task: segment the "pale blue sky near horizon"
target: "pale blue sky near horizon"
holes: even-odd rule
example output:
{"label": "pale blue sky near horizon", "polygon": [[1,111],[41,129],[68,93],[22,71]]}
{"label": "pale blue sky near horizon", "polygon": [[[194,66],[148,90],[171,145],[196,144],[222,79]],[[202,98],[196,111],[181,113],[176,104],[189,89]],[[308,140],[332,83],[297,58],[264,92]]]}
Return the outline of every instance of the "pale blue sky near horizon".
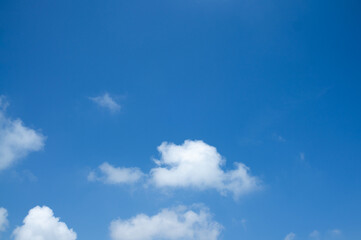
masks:
{"label": "pale blue sky near horizon", "polygon": [[[9,103],[5,113],[11,119],[21,119],[24,125],[46,136],[44,148],[28,155],[0,172],[0,207],[7,208],[9,223],[7,230],[0,233],[0,239],[10,239],[13,229],[21,224],[31,207],[46,205],[71,228],[76,232],[79,240],[109,239],[109,223],[116,218],[127,219],[141,213],[153,215],[162,209],[182,205],[202,204],[207,207],[215,220],[223,226],[219,239],[230,240],[284,239],[292,231],[298,240],[315,239],[309,235],[316,230],[322,240],[342,239],[349,240],[361,239],[361,107],[361,67],[361,5],[359,1],[264,0],[254,1],[215,0],[95,1],[17,1],[1,0],[0,5],[0,93]],[[186,139],[201,140],[214,147],[226,159],[225,170],[234,169],[234,162],[242,162],[262,181],[262,189],[245,195],[235,201],[230,195],[224,196],[213,190],[178,189],[170,192],[135,184],[118,186],[87,181],[88,174],[104,162],[121,167],[137,167],[146,173],[154,166],[153,158],[159,158],[157,147],[165,141],[181,145]],[[97,104],[93,98],[107,94],[120,106],[112,111]]]}

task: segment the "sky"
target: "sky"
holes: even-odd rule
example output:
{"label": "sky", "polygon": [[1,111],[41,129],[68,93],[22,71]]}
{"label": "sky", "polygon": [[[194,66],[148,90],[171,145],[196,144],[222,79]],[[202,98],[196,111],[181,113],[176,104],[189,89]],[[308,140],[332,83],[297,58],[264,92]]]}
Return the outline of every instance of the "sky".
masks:
{"label": "sky", "polygon": [[9,240],[191,240],[361,240],[361,67],[361,2],[354,0],[337,1],[315,0],[214,0],[50,1],[0,0],[0,239]]}

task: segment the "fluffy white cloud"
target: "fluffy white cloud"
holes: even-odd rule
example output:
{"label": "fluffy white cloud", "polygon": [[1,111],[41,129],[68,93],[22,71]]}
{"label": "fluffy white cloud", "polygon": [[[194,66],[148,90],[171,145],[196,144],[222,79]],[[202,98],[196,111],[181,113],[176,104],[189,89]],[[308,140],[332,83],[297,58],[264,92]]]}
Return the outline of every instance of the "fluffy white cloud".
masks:
{"label": "fluffy white cloud", "polygon": [[284,240],[294,240],[296,236],[292,231],[291,233],[290,233],[286,236]]}
{"label": "fluffy white cloud", "polygon": [[6,209],[4,208],[0,208],[0,232],[3,231],[5,231],[8,225],[8,221],[7,216],[8,218],[8,213]]}
{"label": "fluffy white cloud", "polygon": [[188,240],[192,239],[201,240],[217,240],[223,226],[212,220],[210,213],[205,209],[199,209],[198,212],[189,209],[183,206],[180,206],[172,209],[164,209],[154,216],[148,216],[144,214],[140,214],[128,220],[116,220],[111,223],[110,228],[110,232],[112,240],[156,240],[154,239],[163,240]]}
{"label": "fluffy white cloud", "polygon": [[98,173],[95,171],[90,172],[88,176],[88,180],[91,181],[100,181],[109,184],[133,183],[141,179],[141,178],[144,174],[137,168],[124,168],[114,167],[111,165],[105,162],[99,166]]}
{"label": "fluffy white cloud", "polygon": [[149,174],[143,174],[138,168],[116,168],[104,162],[99,168],[100,176],[93,171],[88,176],[88,180],[92,181],[97,180],[108,184],[125,183],[132,183],[137,181],[143,176],[148,177],[148,182],[159,188],[191,188],[199,190],[211,189],[215,189],[224,195],[231,192],[236,199],[241,195],[255,190],[260,188],[260,182],[258,178],[250,175],[248,167],[242,163],[234,163],[236,169],[225,171],[221,168],[225,163],[225,159],[218,153],[216,148],[201,141],[186,140],[182,145],[164,142],[157,148],[162,157],[158,160],[154,160],[158,166],[151,169]]}
{"label": "fluffy white cloud", "polygon": [[90,99],[97,104],[102,107],[106,108],[112,112],[116,112],[120,110],[121,106],[112,98],[110,96],[108,93],[105,93],[104,95],[96,97],[91,97]]}
{"label": "fluffy white cloud", "polygon": [[69,229],[65,223],[59,221],[59,218],[54,217],[53,211],[49,208],[45,206],[41,207],[38,206],[30,210],[28,214],[23,221],[24,224],[21,226],[16,228],[13,233],[14,240],[75,240],[77,237],[76,233],[71,229]]}
{"label": "fluffy white cloud", "polygon": [[32,129],[25,126],[20,119],[13,120],[5,116],[5,109],[8,104],[2,96],[0,99],[0,171],[8,167],[17,160],[26,156],[33,151],[38,151],[42,149],[44,145],[45,139],[43,135],[36,131]]}
{"label": "fluffy white cloud", "polygon": [[249,168],[242,163],[235,163],[235,170],[225,171],[221,168],[225,163],[225,159],[218,153],[216,148],[207,144],[202,141],[196,141],[186,140],[182,145],[178,145],[171,143],[164,142],[157,148],[161,155],[160,159],[155,161],[158,167],[152,169],[150,173],[151,181],[158,187],[173,187],[182,188],[189,187],[203,190],[204,189],[214,188],[223,194],[229,192],[233,193],[236,198],[242,194],[252,191],[260,187],[259,181],[256,177],[249,175]]}

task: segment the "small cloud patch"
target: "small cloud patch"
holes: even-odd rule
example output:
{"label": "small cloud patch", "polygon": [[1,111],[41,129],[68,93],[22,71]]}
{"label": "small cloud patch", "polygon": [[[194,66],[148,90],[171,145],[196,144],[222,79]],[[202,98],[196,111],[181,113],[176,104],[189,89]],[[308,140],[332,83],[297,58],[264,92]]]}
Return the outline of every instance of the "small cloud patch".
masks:
{"label": "small cloud patch", "polygon": [[99,106],[108,110],[113,113],[118,112],[121,108],[120,104],[118,104],[108,93],[104,93],[106,94],[100,96],[94,97],[92,97],[88,98]]}

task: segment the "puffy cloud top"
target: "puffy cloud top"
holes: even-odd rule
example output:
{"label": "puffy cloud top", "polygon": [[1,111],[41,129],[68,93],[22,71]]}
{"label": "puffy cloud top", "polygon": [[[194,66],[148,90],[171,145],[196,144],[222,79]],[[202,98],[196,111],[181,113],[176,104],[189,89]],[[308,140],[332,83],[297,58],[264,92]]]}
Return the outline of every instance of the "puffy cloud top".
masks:
{"label": "puffy cloud top", "polygon": [[154,216],[148,216],[144,214],[140,214],[128,220],[116,220],[112,222],[110,228],[112,240],[153,240],[157,239],[178,240],[189,240],[193,239],[200,240],[214,240],[218,239],[222,226],[216,222],[212,221],[211,216],[206,209],[201,209],[197,212],[189,209],[183,206],[172,209],[164,209]]}
{"label": "puffy cloud top", "polygon": [[17,160],[26,156],[33,151],[38,151],[42,149],[44,145],[45,139],[43,135],[36,131],[32,129],[25,126],[20,119],[13,120],[5,116],[5,109],[8,104],[4,102],[4,97],[2,97],[0,103],[0,164],[0,170],[7,168],[13,163]]}
{"label": "puffy cloud top", "polygon": [[164,142],[157,148],[161,155],[160,160],[154,160],[159,167],[151,169],[151,181],[158,187],[190,187],[200,189],[215,188],[224,195],[228,192],[232,192],[236,198],[242,194],[259,188],[259,180],[249,174],[249,168],[241,163],[235,163],[235,169],[228,171],[222,170],[221,166],[225,164],[225,159],[218,153],[216,148],[207,144],[202,141],[196,141],[186,140],[182,145],[178,145],[171,143]]}
{"label": "puffy cloud top", "polygon": [[23,221],[24,224],[14,230],[13,235],[15,240],[76,240],[77,236],[75,232],[71,229],[69,229],[65,223],[59,221],[59,218],[54,217],[53,211],[48,207],[44,206],[42,207],[38,206],[30,210],[28,214]]}

